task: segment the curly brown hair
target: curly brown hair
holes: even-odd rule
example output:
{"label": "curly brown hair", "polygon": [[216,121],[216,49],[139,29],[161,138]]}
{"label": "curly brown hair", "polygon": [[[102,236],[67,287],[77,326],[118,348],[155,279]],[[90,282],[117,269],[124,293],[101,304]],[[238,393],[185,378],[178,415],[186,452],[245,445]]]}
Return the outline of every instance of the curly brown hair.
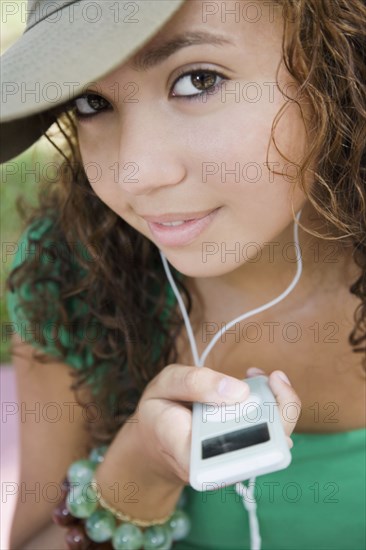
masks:
{"label": "curly brown hair", "polygon": [[[94,377],[100,380],[96,400],[103,413],[102,422],[90,427],[93,443],[109,443],[119,428],[133,412],[147,383],[165,366],[177,361],[176,338],[183,326],[180,312],[168,299],[169,289],[157,247],[144,236],[136,231],[100,200],[91,187],[82,165],[73,113],[64,105],[58,112],[57,126],[65,140],[60,148],[45,134],[64,159],[60,178],[52,186],[44,182],[41,188],[38,206],[31,211],[27,208],[26,226],[48,218],[53,221],[36,246],[45,258],[55,259],[55,243],[60,266],[56,274],[53,261],[43,262],[41,270],[38,255],[12,271],[6,284],[12,292],[26,282],[31,288],[33,297],[31,301],[20,300],[30,322],[39,323],[49,316],[49,304],[53,301],[57,319],[53,327],[57,336],[61,326],[72,326],[74,350],[84,361],[83,368],[74,371],[75,380],[71,387],[77,392]],[[348,338],[354,352],[365,353],[366,329],[366,89],[366,6],[364,0],[279,0],[284,15],[283,58],[286,68],[298,84],[300,94],[305,94],[313,110],[314,137],[300,167],[300,183],[309,200],[323,219],[333,227],[338,238],[353,245],[353,256],[361,274],[349,290],[361,301],[354,314],[354,327]],[[173,274],[190,313],[192,300],[181,275],[173,269]],[[314,186],[308,192],[304,183],[305,173],[315,160]],[[87,333],[91,324],[98,329],[98,336],[91,347]],[[55,342],[62,357],[67,358],[68,347],[57,337]],[[49,292],[45,281],[53,282],[58,290],[57,301]],[[271,139],[275,144],[275,127],[283,112],[282,107],[273,122]],[[35,350],[36,359],[46,361],[51,358]],[[39,345],[47,345],[45,333],[39,332]],[[91,351],[92,361],[86,361],[86,350]],[[75,248],[76,241],[83,246]]]}

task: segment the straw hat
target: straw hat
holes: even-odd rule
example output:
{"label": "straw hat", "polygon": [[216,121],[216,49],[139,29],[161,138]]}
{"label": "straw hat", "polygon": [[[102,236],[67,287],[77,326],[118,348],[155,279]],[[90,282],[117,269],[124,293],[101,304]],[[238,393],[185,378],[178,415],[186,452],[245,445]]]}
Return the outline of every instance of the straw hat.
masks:
{"label": "straw hat", "polygon": [[1,70],[0,163],[11,159],[32,145],[55,121],[54,115],[47,111],[63,104],[80,94],[86,86],[108,74],[139,49],[164,25],[186,0],[28,0],[26,28],[22,36],[0,58]]}

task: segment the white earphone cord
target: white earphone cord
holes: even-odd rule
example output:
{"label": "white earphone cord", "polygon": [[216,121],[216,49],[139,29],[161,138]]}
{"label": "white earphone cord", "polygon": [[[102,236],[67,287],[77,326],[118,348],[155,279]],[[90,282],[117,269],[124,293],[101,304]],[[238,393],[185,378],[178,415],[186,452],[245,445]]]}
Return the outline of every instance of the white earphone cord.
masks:
{"label": "white earphone cord", "polygon": [[[230,328],[237,322],[241,321],[272,307],[281,301],[292,291],[299,281],[302,271],[302,261],[301,252],[298,235],[298,225],[294,222],[294,238],[297,256],[296,255],[297,268],[295,276],[289,286],[276,298],[261,306],[239,316],[224,326],[211,340],[199,358],[196,343],[191,325],[184,303],[173,278],[167,261],[165,256],[161,250],[159,250],[165,271],[170,284],[177,299],[182,313],[188,336],[191,348],[195,366],[199,367],[204,366],[204,362],[218,339]],[[257,505],[254,497],[255,479],[257,478],[253,477],[249,479],[248,487],[242,482],[235,483],[235,489],[238,495],[242,497],[242,502],[248,513],[249,517],[249,521],[251,545],[251,550],[261,550],[261,540],[258,520],[256,512]],[[299,221],[301,214],[301,209],[296,216],[296,220]]]}

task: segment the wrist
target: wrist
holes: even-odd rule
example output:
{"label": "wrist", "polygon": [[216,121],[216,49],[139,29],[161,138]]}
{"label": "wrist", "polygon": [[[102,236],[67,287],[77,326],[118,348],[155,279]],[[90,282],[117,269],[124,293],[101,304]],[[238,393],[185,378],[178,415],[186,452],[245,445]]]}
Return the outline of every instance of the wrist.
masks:
{"label": "wrist", "polygon": [[[171,548],[175,541],[186,537],[190,529],[190,520],[181,507],[185,504],[180,500],[174,510],[165,517],[160,516],[159,520],[134,522],[132,517],[120,513],[106,504],[101,495],[95,476],[104,459],[106,453],[105,448],[95,448],[90,454],[88,460],[78,460],[70,466],[63,484],[63,497],[53,515],[54,522],[68,529],[66,535],[67,549],[72,550],[88,547],[90,542],[94,547],[101,543],[101,548],[116,549],[127,544],[134,548],[139,549],[156,545],[157,539],[167,548]],[[75,483],[75,492],[73,489]]]}
{"label": "wrist", "polygon": [[173,512],[185,483],[176,477],[165,475],[152,465],[131,429],[123,427],[124,433],[120,440],[114,440],[105,455],[103,462],[99,465],[94,474],[94,478],[101,496],[111,507],[125,515],[135,518],[140,518],[147,521],[166,517]]}

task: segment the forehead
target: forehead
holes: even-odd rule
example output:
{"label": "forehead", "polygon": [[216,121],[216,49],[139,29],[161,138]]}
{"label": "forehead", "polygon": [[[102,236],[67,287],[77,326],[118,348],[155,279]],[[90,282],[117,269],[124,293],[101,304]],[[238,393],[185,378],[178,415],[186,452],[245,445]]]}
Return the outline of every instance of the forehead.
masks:
{"label": "forehead", "polygon": [[205,44],[234,46],[259,47],[264,43],[270,43],[272,38],[277,39],[283,23],[281,5],[276,1],[260,0],[222,1],[188,0],[174,16],[152,39],[131,58],[128,65],[135,70],[146,70],[155,65],[183,47]]}
{"label": "forehead", "polygon": [[114,83],[116,77],[127,69],[137,73],[150,73],[152,69],[161,67],[164,61],[174,56],[174,63],[185,62],[188,53],[197,56],[202,52],[202,62],[213,53],[219,53],[227,59],[235,62],[239,60],[247,65],[249,73],[251,66],[259,62],[267,66],[281,54],[281,47],[283,27],[282,9],[277,1],[261,0],[221,1],[187,0],[174,16],[140,49],[115,71],[98,81],[104,87]]}

